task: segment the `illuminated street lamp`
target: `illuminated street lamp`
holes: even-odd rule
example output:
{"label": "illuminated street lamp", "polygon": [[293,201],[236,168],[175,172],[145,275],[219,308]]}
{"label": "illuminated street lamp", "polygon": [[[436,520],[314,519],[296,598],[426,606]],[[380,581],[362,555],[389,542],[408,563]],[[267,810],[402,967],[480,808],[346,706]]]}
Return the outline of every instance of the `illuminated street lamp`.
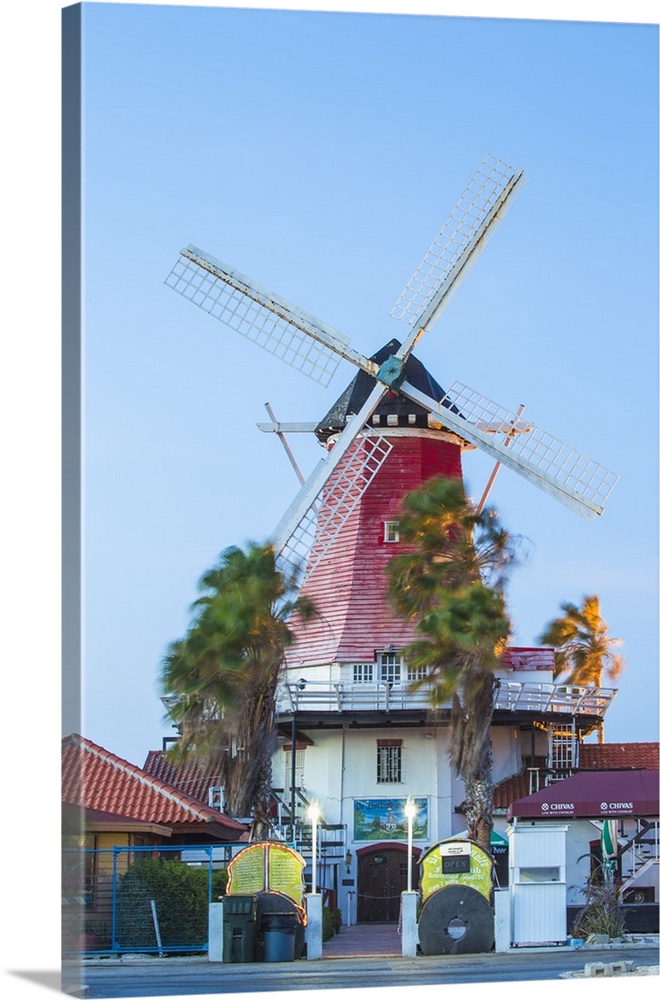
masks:
{"label": "illuminated street lamp", "polygon": [[308,808],[308,815],[312,825],[312,893],[315,894],[317,890],[316,886],[317,880],[317,832],[318,822],[320,815],[320,809],[317,802],[313,801]]}
{"label": "illuminated street lamp", "polygon": [[412,891],[412,853],[413,831],[413,824],[417,811],[417,807],[413,798],[409,795],[404,807],[404,812],[408,820],[408,865],[407,872],[408,876],[407,889],[408,893]]}

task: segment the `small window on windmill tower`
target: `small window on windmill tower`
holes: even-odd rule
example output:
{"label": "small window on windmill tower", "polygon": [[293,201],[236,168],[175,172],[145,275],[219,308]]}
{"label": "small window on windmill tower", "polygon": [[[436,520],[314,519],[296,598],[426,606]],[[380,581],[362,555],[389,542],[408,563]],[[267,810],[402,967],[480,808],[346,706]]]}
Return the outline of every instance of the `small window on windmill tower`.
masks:
{"label": "small window on windmill tower", "polygon": [[389,543],[395,543],[399,541],[399,521],[386,521],[384,524],[384,542]]}

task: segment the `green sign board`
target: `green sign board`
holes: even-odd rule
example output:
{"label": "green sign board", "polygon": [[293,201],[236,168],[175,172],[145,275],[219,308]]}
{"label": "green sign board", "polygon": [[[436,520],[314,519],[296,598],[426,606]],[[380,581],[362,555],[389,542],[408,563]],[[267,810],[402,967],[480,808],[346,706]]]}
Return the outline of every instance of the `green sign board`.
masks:
{"label": "green sign board", "polygon": [[423,902],[436,891],[451,885],[469,885],[491,901],[493,860],[491,856],[474,842],[467,840],[452,839],[436,844],[420,857],[421,873],[419,884]]}
{"label": "green sign board", "polygon": [[305,866],[305,861],[299,853],[281,843],[265,842],[248,846],[239,852],[228,865],[228,878],[227,895],[250,895],[267,890],[281,892],[300,906],[305,888],[303,873]]}

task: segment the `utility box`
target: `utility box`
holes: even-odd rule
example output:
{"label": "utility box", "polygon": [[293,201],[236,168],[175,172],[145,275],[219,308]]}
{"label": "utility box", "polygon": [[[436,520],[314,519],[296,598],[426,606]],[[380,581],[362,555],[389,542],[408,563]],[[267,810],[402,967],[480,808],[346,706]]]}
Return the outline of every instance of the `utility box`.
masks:
{"label": "utility box", "polygon": [[542,823],[515,825],[509,830],[509,885],[511,896],[512,928],[512,945],[517,946],[529,946],[565,944],[567,932],[566,837],[567,827]]}
{"label": "utility box", "polygon": [[255,961],[256,947],[257,915],[257,895],[252,896],[225,896],[223,902],[223,963],[246,963]]}

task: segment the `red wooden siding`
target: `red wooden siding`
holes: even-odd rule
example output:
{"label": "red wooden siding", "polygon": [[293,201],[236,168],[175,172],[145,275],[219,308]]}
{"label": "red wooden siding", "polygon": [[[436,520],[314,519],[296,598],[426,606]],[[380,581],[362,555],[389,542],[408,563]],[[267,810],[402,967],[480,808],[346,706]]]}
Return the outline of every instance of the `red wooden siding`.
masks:
{"label": "red wooden siding", "polygon": [[287,666],[292,667],[324,665],[336,662],[372,662],[375,650],[392,645],[397,649],[414,639],[414,628],[410,621],[394,614],[387,601],[385,568],[391,557],[406,550],[401,543],[384,543],[383,538],[383,522],[397,520],[401,498],[429,477],[439,474],[461,477],[461,445],[446,439],[412,436],[390,437],[393,450],[367,490],[358,506],[303,589],[303,593],[313,601],[320,616],[305,626],[293,617],[291,624],[298,640],[287,654]]}

